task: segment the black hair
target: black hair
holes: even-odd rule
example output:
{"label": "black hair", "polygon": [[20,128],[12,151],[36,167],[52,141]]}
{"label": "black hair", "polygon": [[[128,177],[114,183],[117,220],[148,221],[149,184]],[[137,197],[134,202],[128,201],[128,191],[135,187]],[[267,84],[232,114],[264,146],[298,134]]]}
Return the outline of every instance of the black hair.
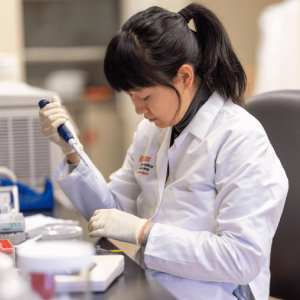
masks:
{"label": "black hair", "polygon": [[196,77],[201,78],[202,84],[206,84],[210,92],[218,91],[221,95],[239,105],[244,107],[244,94],[246,87],[246,76],[242,66],[234,52],[226,30],[215,14],[200,4],[192,3],[185,8],[193,18],[196,29],[196,33],[189,28],[183,16],[155,6],[149,8],[134,15],[125,22],[120,33],[113,37],[107,48],[104,64],[105,75],[110,85],[117,91],[127,91],[141,87],[149,87],[159,85],[169,87],[175,91],[179,100],[179,111],[181,103],[179,92],[173,85],[173,81],[180,67],[184,64],[192,65]]}

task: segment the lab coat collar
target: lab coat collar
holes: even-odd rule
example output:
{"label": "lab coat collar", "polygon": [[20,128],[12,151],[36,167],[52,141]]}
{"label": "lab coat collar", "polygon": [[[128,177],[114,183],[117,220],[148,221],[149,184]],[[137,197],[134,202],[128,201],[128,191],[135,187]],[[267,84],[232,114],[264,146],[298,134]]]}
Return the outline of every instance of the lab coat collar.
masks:
{"label": "lab coat collar", "polygon": [[[192,120],[182,132],[179,137],[174,140],[174,143],[177,149],[178,149],[184,140],[186,136],[189,132],[201,140],[204,139],[208,129],[214,119],[218,113],[225,103],[225,99],[218,93],[214,92],[209,98],[203,106],[201,107]],[[167,137],[170,145],[170,139],[171,135],[172,127],[168,127],[166,128],[160,129],[159,128],[160,132],[157,139],[161,145]]]}
{"label": "lab coat collar", "polygon": [[201,107],[192,120],[183,131],[179,137],[174,141],[176,144],[176,148],[180,147],[180,146],[183,141],[185,136],[189,132],[201,140],[205,138],[207,132],[210,126],[224,104],[226,100],[218,93],[214,92],[209,98],[203,106]]}

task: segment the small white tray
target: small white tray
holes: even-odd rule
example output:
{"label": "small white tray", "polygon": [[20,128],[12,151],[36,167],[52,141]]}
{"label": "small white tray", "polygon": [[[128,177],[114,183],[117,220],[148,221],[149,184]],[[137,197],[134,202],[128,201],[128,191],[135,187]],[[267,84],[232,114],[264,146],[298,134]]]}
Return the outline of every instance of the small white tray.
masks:
{"label": "small white tray", "polygon": [[[92,257],[96,265],[90,272],[90,287],[91,291],[96,292],[102,292],[106,290],[115,279],[123,273],[124,269],[124,259],[123,255],[100,255]],[[59,275],[55,276],[55,286],[57,292],[80,292],[85,290],[85,277],[83,273],[78,275]]]}

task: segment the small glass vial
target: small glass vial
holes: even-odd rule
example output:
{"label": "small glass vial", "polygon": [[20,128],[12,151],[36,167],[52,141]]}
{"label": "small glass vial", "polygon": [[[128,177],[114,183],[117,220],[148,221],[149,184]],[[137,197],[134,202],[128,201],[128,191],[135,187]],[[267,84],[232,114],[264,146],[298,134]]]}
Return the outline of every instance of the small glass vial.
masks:
{"label": "small glass vial", "polygon": [[23,275],[29,279],[31,283],[31,287],[43,300],[69,300],[73,299],[80,300],[91,300],[91,293],[89,277],[89,272],[93,265],[93,256],[95,252],[94,244],[83,241],[42,241],[34,245],[18,249],[18,265],[22,271]]}

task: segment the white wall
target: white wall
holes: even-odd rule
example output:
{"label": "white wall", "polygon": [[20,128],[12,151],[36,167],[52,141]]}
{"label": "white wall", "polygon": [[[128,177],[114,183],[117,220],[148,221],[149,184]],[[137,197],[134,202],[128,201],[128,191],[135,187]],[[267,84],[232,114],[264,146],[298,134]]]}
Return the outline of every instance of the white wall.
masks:
{"label": "white wall", "polygon": [[23,55],[24,44],[23,39],[23,28],[22,5],[22,0],[0,0],[0,53],[5,53],[16,54],[20,61],[20,79],[24,79]]}

